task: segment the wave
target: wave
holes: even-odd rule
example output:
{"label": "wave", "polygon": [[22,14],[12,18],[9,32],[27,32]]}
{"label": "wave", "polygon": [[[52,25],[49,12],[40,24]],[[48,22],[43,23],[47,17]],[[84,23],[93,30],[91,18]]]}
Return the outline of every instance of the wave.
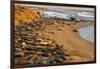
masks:
{"label": "wave", "polygon": [[82,20],[80,21],[94,21],[94,18],[93,13],[85,12],[73,12],[75,11],[71,12],[73,11],[69,12],[69,11],[64,12],[50,11],[44,11],[40,13],[44,16],[42,17],[48,18],[52,18],[65,19],[70,20],[71,17],[73,17],[77,19],[78,21]]}
{"label": "wave", "polygon": [[92,13],[86,12],[80,12],[82,13],[77,13],[78,16],[87,17],[94,18],[94,15]]}
{"label": "wave", "polygon": [[46,12],[42,12],[42,15],[45,17],[52,18],[53,17],[66,19],[70,19],[70,16],[67,14],[58,12],[52,11],[44,11]]}

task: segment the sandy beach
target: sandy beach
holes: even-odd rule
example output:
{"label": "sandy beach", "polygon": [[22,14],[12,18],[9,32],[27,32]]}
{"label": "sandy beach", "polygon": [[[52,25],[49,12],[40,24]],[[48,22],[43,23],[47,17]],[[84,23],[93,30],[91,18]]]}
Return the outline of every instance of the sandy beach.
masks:
{"label": "sandy beach", "polygon": [[[51,26],[47,26],[47,29],[46,27],[45,32],[54,32],[54,34],[50,34],[46,33],[43,32],[45,37],[49,38],[56,41],[58,44],[62,45],[65,51],[69,52],[73,60],[69,62],[75,62],[73,61],[78,62],[92,61],[94,57],[93,58],[94,50],[94,44],[88,41],[81,38],[77,32],[74,32],[71,26],[63,25],[64,24],[60,25],[59,24],[57,25]],[[59,28],[54,28],[55,26]],[[62,26],[64,27],[61,27]]]}
{"label": "sandy beach", "polygon": [[[39,37],[38,35],[38,37],[51,40],[51,41],[55,41],[53,42],[55,43],[59,46],[59,50],[60,48],[66,55],[66,53],[69,54],[64,56],[66,60],[62,60],[64,61],[60,63],[66,63],[81,62],[89,62],[94,61],[94,43],[84,39],[80,37],[79,32],[76,30],[83,27],[92,26],[94,26],[94,22],[85,22],[87,23],[80,21],[71,21],[50,19],[43,18],[43,16],[38,12],[48,10],[44,8],[36,8],[16,6],[15,9],[16,9],[15,12],[15,26],[19,26],[23,23],[29,24],[30,23],[38,23],[39,26],[42,26],[37,28],[42,30],[33,31],[35,30],[32,31],[34,32],[38,32]],[[25,43],[26,42],[22,43],[25,45],[26,44],[27,46],[27,42]],[[47,42],[47,44],[51,44],[49,43]],[[18,39],[16,38],[15,38],[16,40]],[[46,45],[45,42],[44,45]],[[17,43],[18,45],[18,42]],[[25,53],[24,54],[25,56]]]}

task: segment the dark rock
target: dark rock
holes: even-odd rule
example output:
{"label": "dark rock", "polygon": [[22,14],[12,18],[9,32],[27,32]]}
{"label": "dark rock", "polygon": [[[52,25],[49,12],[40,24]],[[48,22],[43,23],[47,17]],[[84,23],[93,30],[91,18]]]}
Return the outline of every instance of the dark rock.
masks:
{"label": "dark rock", "polygon": [[[44,20],[41,20],[41,24],[39,21],[34,21],[31,23],[22,23],[18,26],[15,26],[15,58],[16,58],[15,62],[16,60],[15,64],[25,65],[30,64],[51,64],[49,63],[53,64],[62,63],[66,60],[65,58],[66,54],[63,51],[63,46],[56,44],[56,42],[50,39],[46,39],[45,37],[41,37],[42,33],[41,30],[42,26],[40,26],[45,24],[50,25],[48,23],[48,19],[44,19]],[[49,32],[50,34],[54,34],[56,32]],[[20,58],[21,60],[21,61],[19,60]],[[60,30],[62,29],[57,29]],[[44,22],[45,20],[45,23]]]}
{"label": "dark rock", "polygon": [[56,63],[61,63],[65,61],[61,58],[57,58],[55,59]]}
{"label": "dark rock", "polygon": [[66,25],[70,25],[72,24],[68,24]]}
{"label": "dark rock", "polygon": [[74,32],[79,32],[76,30],[71,30]]}
{"label": "dark rock", "polygon": [[57,55],[55,56],[64,60],[65,60],[67,59],[63,56],[65,55]]}
{"label": "dark rock", "polygon": [[20,57],[24,56],[24,52],[15,52],[15,57]]}
{"label": "dark rock", "polygon": [[25,54],[31,54],[35,53],[35,51],[25,51]]}
{"label": "dark rock", "polygon": [[15,62],[13,63],[18,64],[20,61],[20,59],[16,57],[15,60]]}

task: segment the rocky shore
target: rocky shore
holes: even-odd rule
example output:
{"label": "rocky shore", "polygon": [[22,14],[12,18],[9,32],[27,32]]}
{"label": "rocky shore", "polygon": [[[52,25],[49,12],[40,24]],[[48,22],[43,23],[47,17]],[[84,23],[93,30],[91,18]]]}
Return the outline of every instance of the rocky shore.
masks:
{"label": "rocky shore", "polygon": [[43,18],[39,12],[42,11],[46,10],[48,9],[38,8],[26,7],[20,6],[16,6],[15,15],[15,53],[14,58],[15,56],[15,62],[14,60],[15,65],[19,65],[36,64],[61,64],[65,63],[82,62],[87,62],[94,61],[94,43],[88,42],[88,41],[81,38],[78,33],[77,29],[81,27],[89,26],[94,25],[94,22],[89,22],[83,23],[85,22],[77,21],[72,19],[68,21],[68,20],[47,18]]}
{"label": "rocky shore", "polygon": [[32,23],[23,23],[17,26],[15,26],[15,64],[22,64],[20,65],[27,64],[53,64],[60,63],[64,63],[68,62],[69,58],[64,57],[66,56],[68,57],[71,56],[67,53],[64,53],[63,48],[62,46],[58,45],[55,41],[48,38],[46,38],[40,35],[42,34],[41,31],[43,31],[41,25],[37,24],[39,23],[34,23],[34,22]]}

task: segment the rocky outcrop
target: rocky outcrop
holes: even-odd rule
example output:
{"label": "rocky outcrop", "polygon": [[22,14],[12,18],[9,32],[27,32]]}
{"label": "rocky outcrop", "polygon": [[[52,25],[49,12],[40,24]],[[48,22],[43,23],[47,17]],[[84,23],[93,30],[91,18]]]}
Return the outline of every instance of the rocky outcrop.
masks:
{"label": "rocky outcrop", "polygon": [[25,6],[15,5],[15,24],[18,24],[22,22],[30,22],[39,20],[41,17],[42,16],[38,13],[41,11],[47,10],[48,9],[40,8],[34,8],[36,7],[33,8],[29,6]]}

